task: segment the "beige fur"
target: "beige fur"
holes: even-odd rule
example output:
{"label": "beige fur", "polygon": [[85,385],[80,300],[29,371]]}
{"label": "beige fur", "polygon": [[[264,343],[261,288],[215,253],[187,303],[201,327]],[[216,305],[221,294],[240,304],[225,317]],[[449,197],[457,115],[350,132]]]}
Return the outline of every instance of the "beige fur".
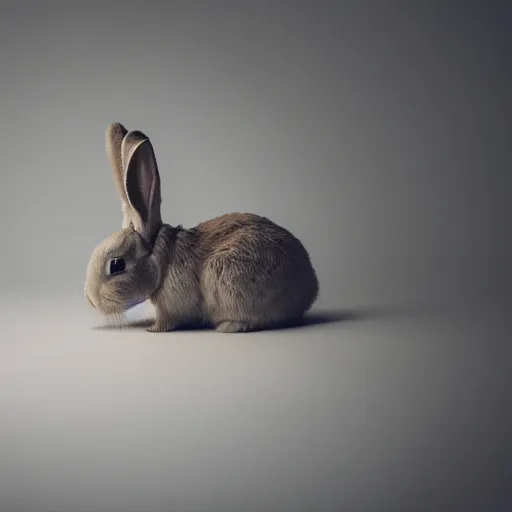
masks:
{"label": "beige fur", "polygon": [[[230,213],[204,222],[190,229],[163,224],[160,215],[160,177],[152,146],[148,138],[141,132],[129,132],[118,122],[107,127],[107,152],[121,199],[123,212],[123,230],[107,238],[94,250],[87,269],[85,295],[90,303],[105,314],[120,314],[137,303],[150,299],[156,309],[156,320],[149,332],[165,332],[190,324],[211,324],[220,332],[240,332],[271,328],[299,320],[315,301],[319,292],[318,281],[307,251],[296,237],[267,218],[248,213]],[[108,275],[109,260],[116,257],[125,259],[126,269],[121,274]]]}

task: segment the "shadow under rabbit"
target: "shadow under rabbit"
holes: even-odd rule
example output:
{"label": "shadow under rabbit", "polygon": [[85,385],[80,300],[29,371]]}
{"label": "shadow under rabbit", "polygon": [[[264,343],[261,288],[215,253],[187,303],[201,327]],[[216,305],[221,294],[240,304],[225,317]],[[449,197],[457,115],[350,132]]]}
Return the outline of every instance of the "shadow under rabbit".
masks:
{"label": "shadow under rabbit", "polygon": [[[249,331],[252,332],[296,329],[352,321],[364,321],[375,320],[410,314],[411,312],[408,308],[392,307],[368,307],[366,308],[320,310],[316,310],[309,312],[301,319],[284,323],[270,327]],[[153,323],[153,318],[145,318],[123,322],[121,325],[109,324],[99,325],[92,328],[95,330],[148,329]],[[205,324],[190,324],[181,326],[175,331],[209,331],[214,329],[213,325]]]}

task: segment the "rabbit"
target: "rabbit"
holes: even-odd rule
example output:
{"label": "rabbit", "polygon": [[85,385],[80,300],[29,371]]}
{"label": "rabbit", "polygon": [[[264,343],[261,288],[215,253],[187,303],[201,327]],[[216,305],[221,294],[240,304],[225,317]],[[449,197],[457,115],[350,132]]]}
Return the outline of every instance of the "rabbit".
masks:
{"label": "rabbit", "polygon": [[149,138],[141,131],[129,131],[120,123],[109,124],[105,134],[107,155],[121,201],[123,218],[121,231],[110,235],[94,249],[87,266],[84,294],[89,304],[106,316],[122,314],[136,305],[149,300],[155,308],[155,319],[148,331],[154,333],[168,332],[190,325],[206,325],[224,334],[265,330],[298,322],[318,298],[319,283],[308,252],[294,235],[265,217],[250,213],[227,213],[188,229],[163,223],[161,217],[161,195],[160,176],[153,146]]}

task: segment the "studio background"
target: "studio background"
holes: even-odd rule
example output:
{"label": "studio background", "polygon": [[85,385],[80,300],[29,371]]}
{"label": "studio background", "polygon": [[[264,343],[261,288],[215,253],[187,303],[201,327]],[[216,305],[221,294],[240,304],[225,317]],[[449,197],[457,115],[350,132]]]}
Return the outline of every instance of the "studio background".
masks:
{"label": "studio background", "polygon": [[[2,2],[0,6],[0,244],[0,510],[8,512],[331,512],[504,512],[512,510],[511,308],[512,214],[511,90],[512,4],[507,2],[172,0],[165,2]],[[161,174],[163,221],[188,227],[226,212],[241,211],[263,214],[292,231],[307,247],[321,283],[316,309],[330,313],[332,321],[300,328],[235,335],[189,331],[152,335],[141,328],[113,329],[83,298],[86,266],[94,246],[121,226],[121,208],[105,152],[104,132],[113,120],[146,133],[152,140]]]}
{"label": "studio background", "polygon": [[0,150],[3,156],[0,202],[4,219],[1,274],[2,291],[29,293],[82,293],[86,265],[93,247],[121,225],[120,207],[105,154],[104,131],[109,122],[118,121],[145,132],[153,142],[162,177],[163,217],[166,222],[188,226],[229,211],[249,211],[265,215],[295,232],[309,250],[322,285],[318,307],[410,300],[430,300],[504,295],[510,293],[511,161],[510,7],[499,3],[411,2],[172,2],[162,3],[108,3],[97,9],[87,4],[4,2],[0,8],[1,105]]}

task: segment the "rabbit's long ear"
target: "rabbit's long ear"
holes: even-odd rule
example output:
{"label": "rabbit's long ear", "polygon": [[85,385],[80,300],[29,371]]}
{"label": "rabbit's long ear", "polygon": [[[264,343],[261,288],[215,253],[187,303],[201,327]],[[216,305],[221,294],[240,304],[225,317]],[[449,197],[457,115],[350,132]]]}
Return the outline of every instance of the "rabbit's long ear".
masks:
{"label": "rabbit's long ear", "polygon": [[147,136],[139,131],[133,131],[126,134],[122,140],[121,149],[121,154],[124,172],[124,186],[128,202],[131,209],[131,217],[134,227],[147,242],[152,244],[162,224],[160,211],[161,201],[160,176],[152,144]]}
{"label": "rabbit's long ear", "polygon": [[127,135],[128,131],[122,124],[116,122],[109,125],[106,130],[105,136],[106,150],[112,171],[115,184],[122,203],[123,219],[122,228],[127,228],[132,221],[132,217],[131,210],[125,189],[124,171],[121,151],[123,139]]}

